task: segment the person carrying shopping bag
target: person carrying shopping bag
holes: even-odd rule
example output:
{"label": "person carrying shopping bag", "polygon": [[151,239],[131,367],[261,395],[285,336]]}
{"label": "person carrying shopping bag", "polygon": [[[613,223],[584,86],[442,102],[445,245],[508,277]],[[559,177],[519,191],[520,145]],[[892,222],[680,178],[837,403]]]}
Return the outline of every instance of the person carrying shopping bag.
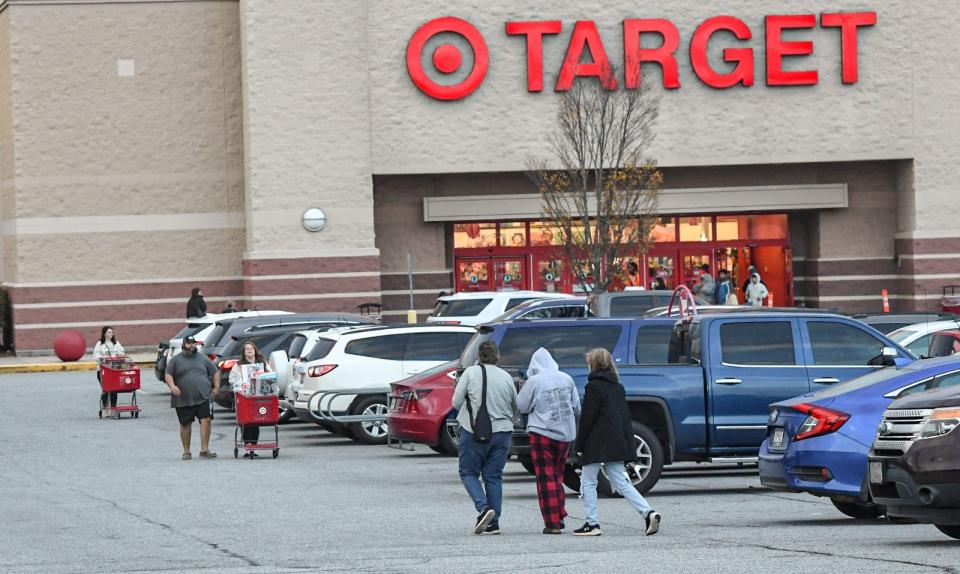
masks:
{"label": "person carrying shopping bag", "polygon": [[587,353],[586,358],[590,371],[583,401],[580,422],[576,442],[576,449],[582,466],[581,493],[586,519],[582,527],[573,532],[578,536],[600,536],[601,532],[598,519],[597,498],[598,475],[602,465],[612,487],[624,497],[645,519],[645,535],[652,535],[658,533],[661,517],[648,503],[630,482],[625,469],[625,463],[634,461],[636,457],[636,446],[624,390],[610,354],[605,348],[594,348]]}
{"label": "person carrying shopping bag", "polygon": [[[270,365],[265,361],[261,352],[253,341],[248,340],[243,343],[241,357],[232,368],[229,374],[229,382],[235,394],[242,393],[247,395],[268,394],[276,394],[275,386],[267,382],[261,382],[253,379],[254,374],[260,372],[272,372]],[[259,441],[260,427],[253,425],[243,426],[242,437],[245,444],[255,444]],[[257,458],[255,451],[248,451],[242,457],[247,458]]]}
{"label": "person carrying shopping bag", "polygon": [[[114,330],[111,326],[103,326],[101,332],[101,336],[94,347],[93,352],[94,359],[97,363],[97,377],[99,382],[101,377],[100,364],[104,357],[125,355],[124,347],[117,341]],[[117,392],[101,393],[101,394],[100,402],[101,404],[101,417],[108,418],[112,414],[111,410],[117,406]]]}
{"label": "person carrying shopping bag", "polygon": [[576,420],[580,413],[580,401],[578,392],[572,378],[559,370],[559,366],[546,349],[540,347],[532,356],[527,372],[529,378],[523,383],[517,399],[518,407],[521,413],[528,415],[527,426],[530,442],[530,453],[537,482],[538,498],[545,526],[543,534],[562,534],[566,515],[563,477],[569,446],[576,436]]}

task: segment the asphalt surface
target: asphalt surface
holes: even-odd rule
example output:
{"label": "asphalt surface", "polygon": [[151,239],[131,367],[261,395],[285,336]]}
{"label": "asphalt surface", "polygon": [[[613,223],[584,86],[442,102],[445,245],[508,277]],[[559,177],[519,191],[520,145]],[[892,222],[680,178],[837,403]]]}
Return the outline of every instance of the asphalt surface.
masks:
{"label": "asphalt surface", "polygon": [[668,472],[648,498],[664,518],[661,533],[649,538],[642,535],[642,521],[622,499],[600,500],[601,538],[577,538],[568,533],[582,523],[582,509],[574,494],[568,500],[568,532],[560,536],[543,536],[534,482],[515,461],[507,465],[501,537],[472,535],[475,513],[457,477],[455,459],[442,457],[422,447],[413,452],[358,445],[306,423],[281,426],[281,451],[279,459],[235,460],[232,455],[233,415],[217,410],[212,446],[221,456],[215,460],[196,459],[199,437],[194,435],[194,461],[181,461],[176,418],[164,388],[146,372],[138,398],[143,410],[140,420],[100,420],[95,416],[99,391],[92,372],[0,375],[0,392],[5,400],[0,455],[0,572],[197,572],[220,573],[324,571],[329,572],[599,572],[603,571],[712,572],[960,572],[960,544],[926,525],[893,525],[880,520],[860,522],[841,516],[827,500],[763,490],[754,470],[685,468]]}

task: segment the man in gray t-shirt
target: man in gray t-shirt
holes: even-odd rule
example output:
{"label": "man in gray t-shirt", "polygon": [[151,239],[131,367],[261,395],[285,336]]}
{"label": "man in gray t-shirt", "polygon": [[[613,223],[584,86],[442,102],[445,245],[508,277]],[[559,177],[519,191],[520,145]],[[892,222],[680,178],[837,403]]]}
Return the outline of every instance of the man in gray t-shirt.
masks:
{"label": "man in gray t-shirt", "polygon": [[197,351],[197,343],[193,337],[185,337],[182,344],[182,352],[169,361],[166,367],[164,379],[171,392],[171,407],[176,409],[180,425],[180,436],[183,448],[183,461],[192,459],[190,446],[193,420],[197,419],[200,423],[201,448],[199,456],[203,458],[216,458],[216,454],[208,449],[211,430],[211,420],[210,399],[219,391],[220,379],[219,371],[210,359]]}

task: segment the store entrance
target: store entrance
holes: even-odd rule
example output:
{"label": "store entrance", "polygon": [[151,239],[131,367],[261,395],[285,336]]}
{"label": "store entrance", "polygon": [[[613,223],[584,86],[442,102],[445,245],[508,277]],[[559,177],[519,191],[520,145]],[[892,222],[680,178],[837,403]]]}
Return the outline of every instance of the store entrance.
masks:
{"label": "store entrance", "polygon": [[457,292],[512,291],[527,289],[526,257],[464,257],[457,259],[457,267],[456,288]]}

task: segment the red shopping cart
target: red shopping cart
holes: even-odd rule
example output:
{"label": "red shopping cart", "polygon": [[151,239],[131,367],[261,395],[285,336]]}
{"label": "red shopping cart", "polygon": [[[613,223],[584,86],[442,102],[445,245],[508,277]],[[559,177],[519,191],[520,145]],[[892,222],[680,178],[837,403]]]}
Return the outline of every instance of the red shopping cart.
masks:
{"label": "red shopping cart", "polygon": [[[234,392],[236,419],[234,457],[238,458],[241,450],[251,454],[250,459],[254,458],[253,453],[259,450],[271,450],[273,458],[277,458],[279,454],[278,424],[279,420],[279,401],[277,396],[272,394],[260,395],[247,395],[240,392]],[[274,433],[273,442],[264,442],[260,439],[256,442],[244,442],[243,437],[243,427],[254,427],[273,427]]]}
{"label": "red shopping cart", "polygon": [[[136,390],[140,389],[140,368],[126,356],[104,356],[100,362],[100,382],[102,393],[130,394],[131,398],[128,404],[111,406],[109,413],[110,418],[120,419],[123,413],[129,413],[132,418],[139,418],[140,410],[136,400]],[[103,417],[103,409],[98,409],[99,416]]]}

